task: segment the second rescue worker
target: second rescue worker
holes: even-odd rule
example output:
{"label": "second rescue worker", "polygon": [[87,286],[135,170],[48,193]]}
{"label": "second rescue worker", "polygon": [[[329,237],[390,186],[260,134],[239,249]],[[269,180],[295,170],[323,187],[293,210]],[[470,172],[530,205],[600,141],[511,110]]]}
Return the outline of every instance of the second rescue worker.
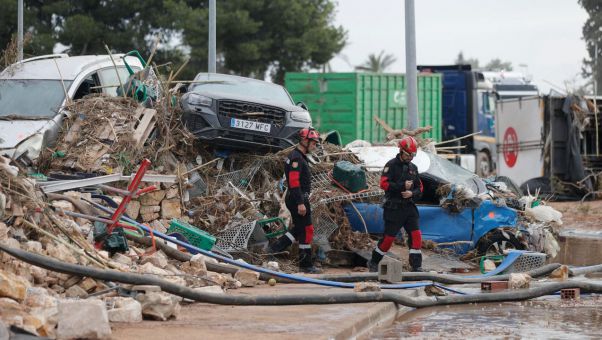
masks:
{"label": "second rescue worker", "polygon": [[403,226],[409,236],[409,262],[413,271],[422,271],[422,256],[421,251],[422,239],[419,227],[419,214],[415,203],[422,197],[423,186],[420,180],[417,167],[411,162],[417,151],[417,142],[412,136],[407,136],[400,141],[398,145],[400,150],[399,154],[385,165],[380,181],[380,186],[385,192],[385,200],[383,206],[383,215],[385,226],[383,238],[379,240],[377,246],[373,251],[371,259],[368,263],[369,271],[378,271],[378,264],[390,248],[396,236]]}

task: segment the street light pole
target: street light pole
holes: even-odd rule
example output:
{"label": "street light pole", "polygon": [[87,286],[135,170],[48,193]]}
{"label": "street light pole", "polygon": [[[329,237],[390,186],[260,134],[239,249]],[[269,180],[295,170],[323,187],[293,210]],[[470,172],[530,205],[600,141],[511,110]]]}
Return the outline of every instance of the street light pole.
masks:
{"label": "street light pole", "polygon": [[415,11],[414,0],[405,0],[405,34],[406,56],[406,87],[407,109],[408,116],[407,121],[409,129],[416,129],[418,125],[417,84],[416,46],[415,25]]}
{"label": "street light pole", "polygon": [[22,61],[23,59],[23,0],[18,0],[18,32],[17,41],[18,57],[18,61]]}
{"label": "street light pole", "polygon": [[209,40],[208,53],[208,73],[216,73],[216,0],[209,0],[209,37],[208,42]]}

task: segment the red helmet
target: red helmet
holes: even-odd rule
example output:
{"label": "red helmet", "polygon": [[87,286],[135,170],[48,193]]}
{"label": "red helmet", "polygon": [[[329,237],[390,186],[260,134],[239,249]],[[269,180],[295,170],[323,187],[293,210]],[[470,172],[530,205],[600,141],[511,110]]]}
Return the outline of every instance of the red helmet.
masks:
{"label": "red helmet", "polygon": [[412,155],[410,156],[415,156],[417,152],[418,144],[416,140],[416,139],[411,136],[407,136],[405,137],[399,141],[398,145],[401,150],[406,153]]}
{"label": "red helmet", "polygon": [[319,143],[320,141],[320,136],[318,132],[313,128],[309,127],[311,128],[304,128],[299,131],[299,135],[301,139],[313,140]]}

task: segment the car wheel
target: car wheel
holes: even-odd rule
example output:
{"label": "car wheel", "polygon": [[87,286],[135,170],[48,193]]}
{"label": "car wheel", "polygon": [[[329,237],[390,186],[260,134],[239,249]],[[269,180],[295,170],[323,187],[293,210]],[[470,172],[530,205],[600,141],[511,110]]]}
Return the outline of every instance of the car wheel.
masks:
{"label": "car wheel", "polygon": [[515,236],[508,232],[497,229],[487,234],[480,239],[477,245],[478,256],[483,256],[504,255],[504,250],[516,250],[523,249],[523,246],[519,240]]}
{"label": "car wheel", "polygon": [[484,152],[479,152],[477,153],[476,164],[476,168],[477,174],[481,177],[487,177],[491,175],[492,171],[491,160],[488,153]]}

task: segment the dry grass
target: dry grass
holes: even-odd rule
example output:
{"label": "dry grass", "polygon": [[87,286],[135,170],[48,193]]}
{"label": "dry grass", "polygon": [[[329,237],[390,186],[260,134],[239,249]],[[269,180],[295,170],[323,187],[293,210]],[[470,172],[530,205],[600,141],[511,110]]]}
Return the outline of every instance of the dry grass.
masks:
{"label": "dry grass", "polygon": [[[7,67],[17,62],[18,60],[18,48],[17,37],[18,36],[14,35],[3,51],[0,57],[0,71],[4,70]],[[23,43],[23,47],[27,46],[31,42],[32,38],[32,34],[28,32],[24,34]]]}

